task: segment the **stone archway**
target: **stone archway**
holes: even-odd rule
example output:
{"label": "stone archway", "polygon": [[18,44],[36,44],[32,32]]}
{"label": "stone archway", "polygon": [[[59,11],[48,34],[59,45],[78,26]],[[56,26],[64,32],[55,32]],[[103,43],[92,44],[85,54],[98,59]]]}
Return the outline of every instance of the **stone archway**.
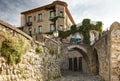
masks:
{"label": "stone archway", "polygon": [[93,50],[93,56],[92,54],[93,57],[92,62],[93,60],[93,64],[92,71],[93,69],[93,74],[98,75],[99,75],[99,59],[98,54],[96,49]]}
{"label": "stone archway", "polygon": [[89,34],[90,32],[90,45],[93,45],[95,42],[96,41],[99,39],[99,32],[95,30],[90,30]]}
{"label": "stone archway", "polygon": [[[78,66],[76,64],[75,64],[77,59],[78,63],[77,62],[78,65],[79,70],[80,70],[84,73],[89,73],[90,71],[89,62],[90,64],[89,56],[87,55],[87,51],[84,47],[76,45],[72,46],[74,45],[70,46],[69,45],[68,50],[76,51],[80,52],[78,53],[82,55],[82,57],[69,58],[75,62],[73,62],[74,64],[71,65],[76,65],[77,66],[72,66],[75,68]],[[72,61],[71,60],[71,62],[72,62]]]}
{"label": "stone archway", "polygon": [[86,62],[89,64],[90,60],[89,62],[89,58],[87,54],[87,50],[83,47],[78,45],[72,45],[68,47],[68,50],[73,50],[71,49],[76,50],[81,53]]}

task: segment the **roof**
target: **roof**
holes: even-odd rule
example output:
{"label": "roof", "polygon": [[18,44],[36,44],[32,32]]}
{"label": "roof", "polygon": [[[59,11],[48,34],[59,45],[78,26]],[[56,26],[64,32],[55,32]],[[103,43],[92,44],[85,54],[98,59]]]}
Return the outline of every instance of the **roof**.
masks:
{"label": "roof", "polygon": [[26,11],[20,13],[23,14],[27,14],[35,12],[49,8],[56,5],[61,5],[65,7],[65,10],[72,23],[75,24],[74,20],[71,15],[70,12],[67,7],[68,6],[66,2],[60,1],[54,1],[53,3],[40,7]]}

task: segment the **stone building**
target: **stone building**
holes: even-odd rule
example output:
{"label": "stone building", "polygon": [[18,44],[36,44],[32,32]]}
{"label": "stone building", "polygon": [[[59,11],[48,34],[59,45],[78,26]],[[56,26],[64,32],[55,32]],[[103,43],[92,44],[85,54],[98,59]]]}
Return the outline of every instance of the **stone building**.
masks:
{"label": "stone building", "polygon": [[67,7],[67,3],[60,1],[54,1],[53,3],[40,7],[30,10],[22,12],[21,15],[21,24],[22,28],[21,29],[28,34],[34,38],[34,39],[38,40],[41,38],[39,37],[41,33],[50,33],[55,31],[56,30],[61,30],[65,31],[70,29],[71,25],[75,24],[74,20],[71,15]]}
{"label": "stone building", "polygon": [[61,60],[61,69],[64,70],[79,71],[85,73],[96,75],[97,75],[101,76],[104,81],[120,81],[120,48],[119,50],[120,44],[120,23],[116,22],[115,22],[111,25],[110,30],[106,31],[106,33],[91,45],[81,44],[76,44],[64,43],[62,47],[62,54],[63,56]]}

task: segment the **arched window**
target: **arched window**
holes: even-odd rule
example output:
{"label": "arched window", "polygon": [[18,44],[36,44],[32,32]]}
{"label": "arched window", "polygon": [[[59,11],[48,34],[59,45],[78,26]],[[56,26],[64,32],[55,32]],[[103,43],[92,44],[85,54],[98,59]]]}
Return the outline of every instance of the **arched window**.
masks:
{"label": "arched window", "polygon": [[97,31],[92,30],[91,32],[90,30],[90,43],[91,45],[95,43],[96,40],[98,40],[99,35]]}

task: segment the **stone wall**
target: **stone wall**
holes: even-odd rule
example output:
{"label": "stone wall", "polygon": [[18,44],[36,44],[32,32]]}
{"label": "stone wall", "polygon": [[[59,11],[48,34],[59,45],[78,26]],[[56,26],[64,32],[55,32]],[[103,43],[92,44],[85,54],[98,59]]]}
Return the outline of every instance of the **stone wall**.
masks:
{"label": "stone wall", "polygon": [[120,81],[120,23],[115,22],[115,24],[114,22],[111,26],[110,33],[111,31],[110,39],[111,37],[111,48],[110,46],[111,53],[110,57],[111,63],[111,80],[109,81]]}
{"label": "stone wall", "polygon": [[0,81],[44,81],[48,79],[51,80],[49,79],[53,79],[57,76],[60,76],[59,62],[56,58],[56,56],[53,56],[49,54],[49,50],[47,49],[45,49],[45,53],[37,54],[33,48],[31,48],[31,50],[24,55],[23,58],[22,62],[20,64],[16,65],[10,65],[6,64],[6,59],[5,59],[2,57],[0,57]]}
{"label": "stone wall", "polygon": [[[97,41],[93,49],[93,68],[93,73],[97,71],[96,70],[98,69],[99,73],[98,73],[101,77],[102,75],[102,77],[105,81],[109,81],[109,76],[110,78],[109,71],[110,67],[109,66],[109,61],[110,57],[109,59],[109,53],[107,51],[109,50],[108,45],[109,45],[108,42],[108,38],[107,40],[108,36],[109,35],[107,35],[103,36],[99,41]],[[97,58],[94,56],[94,52],[96,49],[97,53],[96,53],[98,57],[99,58]],[[97,59],[98,59],[99,63],[100,64],[96,64],[96,62],[95,64],[96,60],[94,60],[94,58]],[[95,67],[97,66],[100,68],[97,68]]]}
{"label": "stone wall", "polygon": [[[60,56],[57,54],[60,52],[58,52],[60,48],[59,47],[58,43],[55,43],[57,42],[50,39],[44,44],[46,45],[42,46],[44,50],[44,52],[43,53],[39,53],[39,54],[35,52],[35,50],[37,46],[36,42],[33,41],[33,39],[23,32],[19,30],[13,26],[1,20],[0,21],[0,33],[3,33],[8,32],[5,34],[10,34],[16,37],[19,35],[23,37],[24,39],[25,37],[25,41],[31,45],[30,50],[25,54],[23,55],[22,62],[18,64],[9,65],[6,63],[7,59],[1,56],[0,57],[0,81],[44,81],[49,80],[47,81],[51,80],[54,81],[54,79],[58,78],[62,75],[60,73],[59,60]],[[53,54],[51,54],[49,48],[48,50],[47,46],[50,47],[52,46],[56,48],[56,52]],[[0,43],[4,41],[5,39],[0,34]],[[33,43],[31,44],[31,41],[35,43]],[[41,43],[40,45],[42,45]],[[1,47],[0,49],[1,50]],[[0,53],[1,55],[1,52]]]}
{"label": "stone wall", "polygon": [[[22,62],[18,64],[10,65],[9,65],[6,63],[7,59],[4,59],[6,58],[0,56],[0,81],[44,81],[49,80],[47,81],[51,80],[54,81],[54,79],[59,78],[61,76],[60,69],[60,52],[58,52],[60,49],[58,44],[57,43],[53,43],[56,41],[51,41],[51,39],[47,40],[47,42],[43,47],[44,50],[43,53],[36,53],[35,48],[36,50],[36,48],[39,43],[34,44],[27,53],[23,55]],[[47,47],[55,47],[56,51],[56,53],[55,51],[53,55],[53,51],[51,54],[51,49]],[[5,40],[0,40],[0,42],[4,41]],[[1,39],[1,35],[0,37]]]}
{"label": "stone wall", "polygon": [[[75,45],[70,45],[70,42],[69,44],[65,43],[63,43],[62,48],[62,53],[61,64],[61,68],[64,72],[64,70],[69,70],[69,58],[72,58],[72,64],[73,62],[72,67],[73,68],[72,71],[74,71],[74,58],[77,58],[77,62],[78,62],[77,65],[78,65],[77,68],[79,68],[79,63],[78,59],[79,61],[80,56],[82,59],[82,63],[80,63],[80,64],[82,67],[82,72],[85,73],[90,73],[90,69],[89,71],[88,66],[90,68],[87,63],[88,63],[88,61],[86,62],[85,58],[84,58],[86,55],[84,55],[81,51],[77,50],[81,48],[74,49],[74,46],[73,49],[69,49],[67,48],[71,47]],[[82,46],[80,46],[86,50],[87,48],[88,47],[90,46]],[[88,55],[88,59],[86,60],[90,59],[91,57],[90,53],[88,53],[87,57]],[[78,46],[79,46],[79,45],[78,44]],[[76,47],[75,46],[75,48],[76,48]],[[79,70],[78,69],[78,71],[79,71]],[[84,57],[83,57],[83,56],[84,56]]]}
{"label": "stone wall", "polygon": [[94,44],[93,48],[97,50],[98,57],[99,61],[99,75],[101,75],[104,80],[107,81],[120,81],[120,24],[118,22],[114,22],[111,26],[109,31],[107,31],[107,33]]}

